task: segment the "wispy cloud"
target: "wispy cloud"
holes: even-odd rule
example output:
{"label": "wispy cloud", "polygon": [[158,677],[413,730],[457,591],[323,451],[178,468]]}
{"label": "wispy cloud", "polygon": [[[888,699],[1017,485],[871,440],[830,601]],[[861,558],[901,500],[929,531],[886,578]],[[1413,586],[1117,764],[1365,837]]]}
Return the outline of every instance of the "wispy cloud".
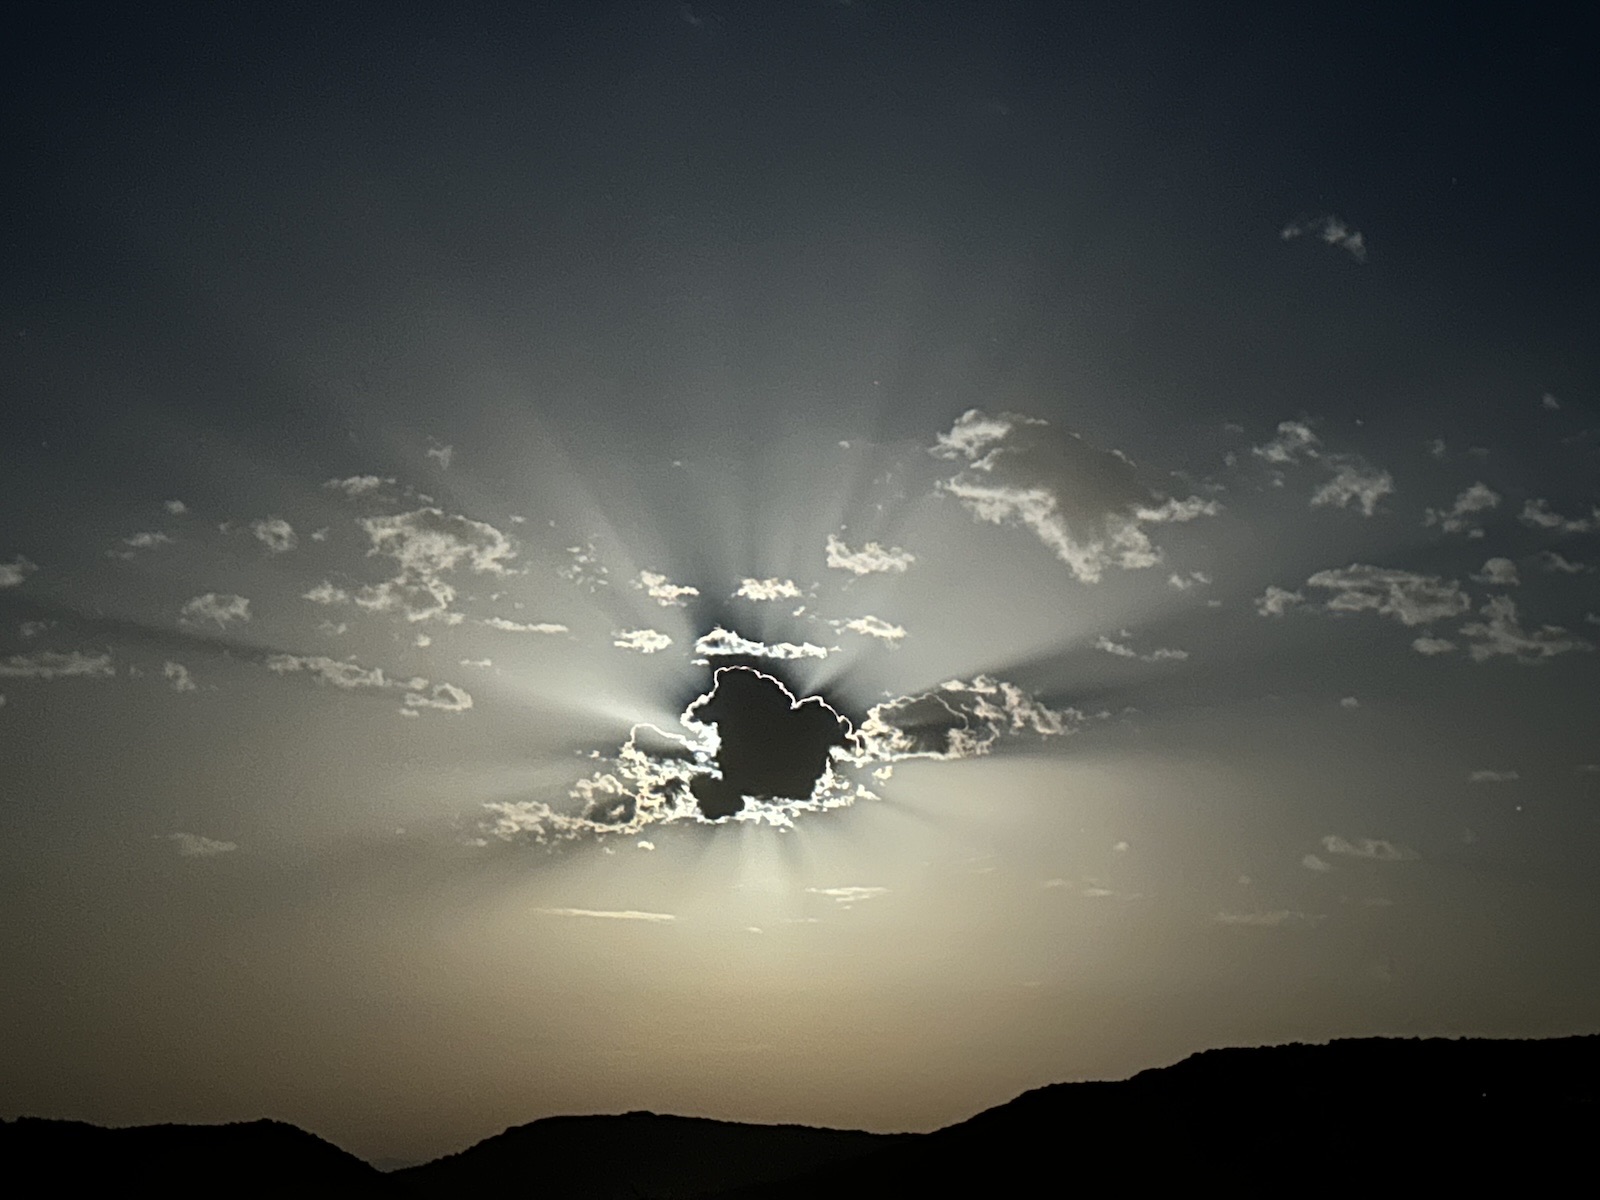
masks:
{"label": "wispy cloud", "polygon": [[843,570],[859,576],[874,573],[904,573],[915,560],[915,555],[898,547],[886,548],[872,540],[858,550],[853,550],[836,536],[830,533],[826,545],[826,564],[830,569]]}
{"label": "wispy cloud", "polygon": [[641,569],[635,586],[644,590],[663,607],[682,607],[686,605],[688,597],[695,597],[700,594],[699,589],[693,586],[674,584],[665,575]]}
{"label": "wispy cloud", "polygon": [[1367,258],[1367,248],[1363,233],[1352,228],[1335,214],[1324,214],[1289,222],[1280,231],[1280,237],[1284,240],[1291,240],[1307,235],[1315,236],[1326,244],[1344,249],[1358,262],[1365,263]]}
{"label": "wispy cloud", "polygon": [[1469,538],[1480,538],[1484,535],[1477,514],[1498,508],[1502,497],[1480,481],[1472,484],[1457,495],[1450,508],[1442,510],[1429,507],[1425,511],[1423,525],[1437,526],[1447,533],[1463,534]]}
{"label": "wispy cloud", "polygon": [[1481,784],[1513,782],[1520,780],[1520,773],[1514,770],[1504,771],[1488,769],[1478,769],[1470,772],[1467,778],[1468,782],[1474,784]]}
{"label": "wispy cloud", "polygon": [[235,594],[222,594],[211,592],[192,598],[183,605],[180,611],[180,620],[191,624],[214,623],[221,629],[233,623],[248,623],[251,619],[250,601],[246,598]]}
{"label": "wispy cloud", "polygon": [[1381,839],[1359,838],[1352,841],[1331,833],[1320,840],[1324,850],[1329,853],[1364,859],[1388,862],[1415,860],[1420,856],[1408,847]]}
{"label": "wispy cloud", "polygon": [[668,923],[676,921],[676,916],[672,914],[635,910],[598,910],[569,907],[548,907],[536,909],[541,914],[560,917],[628,921],[652,923]]}
{"label": "wispy cloud", "polygon": [[635,629],[615,632],[612,646],[645,654],[652,654],[665,649],[672,644],[672,637],[652,629]]}
{"label": "wispy cloud", "polygon": [[18,556],[8,563],[0,563],[0,588],[9,588],[21,585],[27,577],[38,570],[36,565],[24,557]]}
{"label": "wispy cloud", "polygon": [[795,582],[789,579],[769,578],[764,579],[744,578],[733,594],[736,597],[756,601],[772,601],[783,599],[799,598],[802,594],[801,590]]}
{"label": "wispy cloud", "polygon": [[0,661],[0,677],[25,678],[47,680],[66,678],[101,678],[114,676],[115,672],[110,652],[94,655],[78,651],[64,652],[45,651],[32,655],[16,655]]}
{"label": "wispy cloud", "polygon": [[180,856],[188,858],[201,858],[214,857],[238,850],[238,845],[233,842],[219,840],[187,832],[173,832],[163,837],[174,844]]}

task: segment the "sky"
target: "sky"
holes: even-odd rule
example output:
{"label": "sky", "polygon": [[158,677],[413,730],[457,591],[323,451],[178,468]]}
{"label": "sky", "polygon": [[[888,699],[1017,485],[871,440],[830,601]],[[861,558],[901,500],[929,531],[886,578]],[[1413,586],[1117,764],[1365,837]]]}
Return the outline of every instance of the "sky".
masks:
{"label": "sky", "polygon": [[1593,220],[1594,19],[1569,6],[1217,6],[786,0],[751,5],[650,3],[271,6],[24,5],[7,21],[0,285],[0,1112],[124,1123],[283,1118],[370,1158],[422,1160],[542,1115],[640,1110],[889,1130],[934,1128],[1047,1082],[1122,1077],[1208,1047],[1376,1035],[1537,1036],[1600,1031],[1600,653],[1600,226]]}

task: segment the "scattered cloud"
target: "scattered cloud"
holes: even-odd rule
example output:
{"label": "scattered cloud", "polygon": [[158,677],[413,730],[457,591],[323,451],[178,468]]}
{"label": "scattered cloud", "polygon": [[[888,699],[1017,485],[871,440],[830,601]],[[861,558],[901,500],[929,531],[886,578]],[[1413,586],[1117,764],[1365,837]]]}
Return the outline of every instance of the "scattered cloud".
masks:
{"label": "scattered cloud", "polygon": [[1280,422],[1277,427],[1276,436],[1261,445],[1252,447],[1252,454],[1270,463],[1285,465],[1299,462],[1304,458],[1314,459],[1320,457],[1320,440],[1306,423],[1292,420]]}
{"label": "scattered cloud", "polygon": [[1363,859],[1390,862],[1413,860],[1420,858],[1418,854],[1408,847],[1380,839],[1361,838],[1351,841],[1337,835],[1330,834],[1323,837],[1321,843],[1326,852]]}
{"label": "scattered cloud", "polygon": [[1572,575],[1590,573],[1594,568],[1587,564],[1569,559],[1553,551],[1543,551],[1539,557],[1541,568],[1547,572]]}
{"label": "scattered cloud", "polygon": [[903,628],[869,614],[859,617],[832,623],[837,628],[882,641],[893,645],[905,638],[907,631]]}
{"label": "scattered cloud", "polygon": [[198,685],[187,668],[182,664],[172,661],[166,661],[163,665],[163,675],[171,684],[174,691],[181,692],[190,692],[198,690]]}
{"label": "scattered cloud", "polygon": [[1513,782],[1520,780],[1519,772],[1514,770],[1506,771],[1501,771],[1486,769],[1472,770],[1467,777],[1468,783],[1479,784]]}
{"label": "scattered cloud", "polygon": [[270,553],[279,554],[294,550],[298,544],[298,538],[290,523],[279,517],[271,516],[253,522],[250,526],[253,536],[265,545]]}
{"label": "scattered cloud", "polygon": [[1315,924],[1323,920],[1323,916],[1291,910],[1275,910],[1266,912],[1244,913],[1219,912],[1214,915],[1214,921],[1220,924],[1232,926],[1274,928],[1287,926]]}
{"label": "scattered cloud", "polygon": [[1333,870],[1333,865],[1314,854],[1307,853],[1301,860],[1301,865],[1307,869],[1317,873],[1326,873]]}
{"label": "scattered cloud", "polygon": [[39,569],[36,565],[24,557],[18,556],[9,563],[0,563],[0,588],[9,588],[21,585],[27,577]]}
{"label": "scattered cloud", "polygon": [[1549,392],[1545,392],[1541,398],[1541,405],[1544,410],[1549,411],[1558,411],[1561,407],[1559,399]]}
{"label": "scattered cloud", "polygon": [[[1118,642],[1106,636],[1102,635],[1095,640],[1095,648],[1115,656],[1146,662],[1173,661],[1186,660],[1189,656],[1188,652],[1180,649],[1158,648],[1146,653],[1138,652],[1125,642]],[[1127,629],[1119,631],[1119,637],[1126,638],[1131,636]]]}
{"label": "scattered cloud", "polygon": [[1474,581],[1496,586],[1517,586],[1521,583],[1516,565],[1512,560],[1502,557],[1494,557],[1487,560],[1479,571],[1471,576]]}
{"label": "scattered cloud", "polygon": [[[431,709],[451,713],[460,713],[473,708],[473,700],[470,694],[458,686],[448,683],[438,683],[423,691],[407,691],[403,702],[406,710]],[[416,686],[417,681],[413,681],[412,686]]]}
{"label": "scattered cloud", "polygon": [[644,590],[663,607],[684,607],[687,602],[686,598],[698,596],[700,592],[696,587],[671,583],[665,575],[641,569],[635,586]]}
{"label": "scattered cloud", "polygon": [[570,562],[557,572],[561,577],[591,592],[609,585],[609,569],[600,561],[597,550],[591,542],[565,548]]}
{"label": "scattered cloud", "polygon": [[251,620],[250,601],[240,595],[209,592],[186,601],[180,611],[180,621],[196,624],[210,622],[222,629],[232,623],[246,623]]}
{"label": "scattered cloud", "polygon": [[746,638],[736,632],[718,625],[695,641],[694,650],[696,654],[710,657],[721,656],[745,656],[787,660],[806,658],[826,658],[830,649],[807,642],[798,644],[785,642],[769,644]]}
{"label": "scattered cloud", "polygon": [[1265,593],[1254,601],[1257,612],[1262,616],[1282,617],[1290,608],[1304,603],[1305,598],[1302,592],[1289,590],[1273,585],[1267,587]]}
{"label": "scattered cloud", "polygon": [[1569,635],[1561,626],[1546,625],[1535,631],[1525,630],[1519,623],[1516,605],[1508,596],[1494,596],[1479,611],[1483,620],[1462,625],[1461,635],[1471,640],[1469,651],[1474,661],[1480,662],[1504,655],[1525,662],[1534,662],[1573,652],[1585,652],[1593,649],[1592,644]]}
{"label": "scattered cloud", "polygon": [[265,664],[268,670],[278,674],[308,673],[320,683],[347,690],[362,688],[418,687],[425,686],[426,680],[397,681],[386,676],[381,667],[365,668],[353,660],[337,660],[327,656],[276,654],[268,657]]}
{"label": "scattered cloud", "polygon": [[1213,582],[1212,576],[1205,572],[1197,571],[1191,571],[1186,574],[1172,573],[1168,578],[1168,586],[1179,591],[1185,591],[1202,586],[1208,586]]}
{"label": "scattered cloud", "polygon": [[1316,490],[1311,497],[1310,504],[1315,507],[1331,506],[1343,509],[1354,505],[1367,517],[1374,517],[1379,499],[1396,491],[1390,473],[1351,457],[1342,457],[1328,462],[1334,471],[1333,478]]}
{"label": "scattered cloud", "polygon": [[174,539],[166,533],[157,531],[141,531],[122,539],[121,544],[127,549],[107,551],[108,556],[128,560],[132,559],[138,551],[155,549],[173,543]]}
{"label": "scattered cloud", "polygon": [[653,923],[670,923],[676,921],[676,916],[672,914],[635,910],[600,910],[566,907],[548,907],[535,910],[544,915],[561,917],[627,921]]}
{"label": "scattered cloud", "polygon": [[1444,532],[1462,534],[1470,538],[1480,538],[1484,535],[1476,515],[1497,508],[1502,497],[1480,481],[1474,483],[1457,495],[1451,507],[1447,510],[1425,509],[1423,525],[1428,526],[1439,526]]}
{"label": "scattered cloud", "polygon": [[62,678],[98,678],[114,676],[115,672],[110,653],[90,654],[80,651],[63,652],[46,651],[31,655],[15,655],[0,661],[0,677],[6,677],[51,680]]}
{"label": "scattered cloud", "polygon": [[1291,221],[1280,230],[1280,239],[1291,240],[1307,235],[1315,236],[1326,244],[1344,249],[1358,262],[1365,263],[1367,258],[1367,247],[1362,233],[1349,227],[1342,219],[1332,213]]}
{"label": "scattered cloud", "polygon": [[940,482],[938,491],[956,498],[978,521],[1024,527],[1045,544],[1081,583],[1096,583],[1108,568],[1139,569],[1155,566],[1162,557],[1141,524],[1186,520],[1216,511],[1211,501],[1162,501],[1139,482],[1134,465],[1122,454],[1093,447],[1076,434],[1055,429],[1043,420],[1007,413],[991,415],[974,408],[963,414],[929,451],[936,457],[962,464],[956,474]]}
{"label": "scattered cloud", "polygon": [[1412,647],[1418,653],[1431,657],[1453,652],[1457,647],[1455,643],[1443,638],[1424,635],[1413,640]]}
{"label": "scattered cloud", "polygon": [[238,850],[238,845],[233,842],[218,840],[188,832],[175,832],[165,835],[163,839],[174,843],[179,855],[188,858],[214,857]]}
{"label": "scattered cloud", "polygon": [[1359,699],[1353,696],[1347,696],[1340,699],[1339,706],[1344,709],[1351,710],[1357,709],[1361,707]]}
{"label": "scattered cloud", "polygon": [[844,886],[827,888],[806,887],[806,892],[830,898],[842,907],[849,907],[856,903],[878,898],[889,893],[889,889],[884,887],[864,886]]}
{"label": "scattered cloud", "polygon": [[775,578],[761,579],[745,578],[732,595],[755,601],[771,601],[798,598],[803,594],[800,589],[792,580]]}
{"label": "scattered cloud", "polygon": [[915,555],[898,547],[885,548],[875,541],[869,541],[860,550],[854,550],[831,533],[826,542],[826,564],[830,569],[845,570],[858,576],[875,573],[904,573],[915,560]]}
{"label": "scattered cloud", "polygon": [[425,451],[427,457],[438,462],[441,470],[448,470],[452,464],[453,456],[453,446],[436,442]]}
{"label": "scattered cloud", "polygon": [[551,635],[570,632],[569,627],[560,623],[544,622],[524,623],[497,616],[481,620],[479,624],[504,632],[533,633]]}
{"label": "scattered cloud", "polygon": [[163,508],[170,514],[179,516],[187,514],[189,510],[183,501],[176,499],[171,499],[164,502]]}
{"label": "scattered cloud", "polygon": [[1408,626],[1422,625],[1460,615],[1470,609],[1470,600],[1455,581],[1396,569],[1381,568],[1366,564],[1353,564],[1348,567],[1321,571],[1307,579],[1307,586],[1333,592],[1324,605],[1328,611],[1337,613],[1371,611],[1393,618]]}
{"label": "scattered cloud", "polygon": [[1564,534],[1586,533],[1600,528],[1600,507],[1593,509],[1589,517],[1569,518],[1553,511],[1545,498],[1527,500],[1518,518],[1527,527],[1552,531]]}
{"label": "scattered cloud", "polygon": [[325,482],[324,488],[340,491],[348,497],[354,498],[372,493],[387,485],[393,485],[396,481],[392,478],[381,478],[375,475],[360,475],[339,479],[331,479]]}
{"label": "scattered cloud", "polygon": [[18,629],[20,638],[31,639],[39,636],[54,627],[54,622],[46,620],[26,620],[19,623]]}
{"label": "scattered cloud", "polygon": [[653,654],[668,647],[673,643],[670,636],[651,629],[635,629],[618,632],[614,634],[613,646],[646,654]]}

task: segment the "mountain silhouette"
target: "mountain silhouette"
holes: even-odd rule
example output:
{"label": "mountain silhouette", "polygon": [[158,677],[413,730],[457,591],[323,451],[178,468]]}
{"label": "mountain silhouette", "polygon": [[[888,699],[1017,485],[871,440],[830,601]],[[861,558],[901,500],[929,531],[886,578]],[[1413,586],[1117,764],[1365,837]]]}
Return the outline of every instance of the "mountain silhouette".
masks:
{"label": "mountain silhouette", "polygon": [[83,1186],[152,1188],[168,1196],[282,1195],[296,1188],[344,1196],[444,1197],[490,1193],[582,1198],[703,1197],[742,1200],[965,1194],[1026,1195],[1038,1188],[1138,1188],[1206,1184],[1315,1192],[1497,1186],[1539,1195],[1591,1175],[1589,1145],[1600,1111],[1600,1036],[1537,1040],[1364,1039],[1309,1045],[1207,1051],[1123,1081],[1050,1085],[931,1134],[894,1134],[747,1124],[637,1112],[616,1116],[552,1117],[507,1130],[456,1154],[386,1174],[306,1132],[278,1122],[106,1129],[76,1122],[26,1118],[0,1123],[0,1156],[16,1195],[51,1194]]}

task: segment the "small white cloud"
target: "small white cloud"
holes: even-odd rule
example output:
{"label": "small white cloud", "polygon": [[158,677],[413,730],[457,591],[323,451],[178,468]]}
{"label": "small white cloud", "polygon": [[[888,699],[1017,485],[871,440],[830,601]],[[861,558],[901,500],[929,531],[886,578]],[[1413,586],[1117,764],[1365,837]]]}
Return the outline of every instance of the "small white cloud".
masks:
{"label": "small white cloud", "polygon": [[1482,537],[1482,528],[1475,515],[1497,508],[1502,497],[1480,481],[1474,483],[1457,495],[1451,507],[1446,510],[1430,508],[1425,510],[1423,525],[1428,526],[1438,525],[1445,533],[1459,533],[1471,538]]}
{"label": "small white cloud", "polygon": [[492,660],[488,658],[480,659],[463,659],[459,660],[459,665],[483,669],[491,668],[493,665]]}
{"label": "small white cloud", "polygon": [[1307,853],[1301,860],[1301,865],[1307,869],[1317,873],[1326,873],[1333,870],[1332,865],[1314,854]]}
{"label": "small white cloud", "polygon": [[1431,457],[1441,460],[1446,457],[1447,451],[1447,445],[1443,439],[1435,438],[1428,445],[1428,451]]}
{"label": "small white cloud", "polygon": [[464,689],[449,683],[434,684],[428,691],[409,691],[404,697],[405,710],[428,709],[454,713],[460,713],[473,708],[473,698]]}
{"label": "small white cloud", "polygon": [[860,550],[853,550],[833,534],[829,534],[826,545],[826,563],[829,568],[848,571],[858,576],[875,573],[904,573],[915,560],[915,555],[898,547],[886,548],[876,542],[869,541]]}
{"label": "small white cloud", "polygon": [[141,531],[122,539],[122,544],[128,549],[120,551],[114,550],[108,552],[109,556],[124,559],[132,559],[137,551],[155,549],[172,543],[174,539],[166,533],[155,531]]}
{"label": "small white cloud", "polygon": [[348,604],[352,603],[352,595],[346,590],[336,586],[325,580],[302,594],[302,598],[311,602],[327,606]]}
{"label": "small white cloud", "polygon": [[562,908],[540,908],[535,910],[541,914],[562,917],[628,921],[652,923],[670,923],[676,920],[675,915],[662,913],[634,910],[596,910],[580,908],[560,907]]}
{"label": "small white cloud", "polygon": [[91,655],[80,651],[62,652],[46,651],[33,655],[16,655],[0,661],[0,677],[25,678],[47,680],[66,678],[101,678],[115,676],[110,653]]}
{"label": "small white cloud", "polygon": [[1472,641],[1468,651],[1475,662],[1482,662],[1495,657],[1506,656],[1525,662],[1534,662],[1573,652],[1593,651],[1593,645],[1570,635],[1560,626],[1549,625],[1530,631],[1520,625],[1516,604],[1508,596],[1493,596],[1480,611],[1483,620],[1462,625],[1460,633]]}
{"label": "small white cloud", "polygon": [[1407,626],[1420,625],[1457,616],[1470,609],[1470,600],[1455,581],[1396,569],[1381,568],[1366,564],[1352,564],[1348,567],[1320,571],[1307,580],[1308,586],[1333,592],[1325,604],[1327,611],[1337,613],[1373,612],[1391,617]]}
{"label": "small white cloud", "polygon": [[809,893],[828,897],[845,908],[855,903],[878,898],[888,893],[889,889],[884,887],[852,886],[824,888],[809,887],[804,889]]}
{"label": "small white cloud", "polygon": [[1487,560],[1479,571],[1471,576],[1474,581],[1496,586],[1520,586],[1520,580],[1516,566],[1512,560],[1502,557],[1494,557]]}
{"label": "small white cloud", "polygon": [[1367,256],[1367,247],[1362,233],[1349,227],[1342,219],[1332,213],[1293,221],[1280,229],[1280,237],[1284,240],[1291,240],[1308,234],[1316,237],[1326,244],[1344,249],[1358,262],[1365,263]]}
{"label": "small white cloud", "polygon": [[163,507],[169,514],[179,516],[187,514],[188,509],[183,501],[176,499],[171,499],[164,502]]}
{"label": "small white cloud", "polygon": [[222,628],[234,622],[245,623],[251,620],[250,601],[242,596],[231,594],[206,593],[186,601],[180,611],[180,620],[191,623],[211,622]]}
{"label": "small white cloud", "polygon": [[1518,519],[1527,527],[1552,531],[1564,534],[1587,533],[1600,528],[1600,508],[1594,509],[1589,517],[1569,518],[1553,511],[1545,499],[1539,498],[1526,501]]}
{"label": "small white cloud", "polygon": [[340,479],[330,479],[324,484],[325,488],[342,492],[347,496],[353,498],[371,493],[386,485],[395,484],[394,478],[381,478],[375,475],[361,475]]}
{"label": "small white cloud", "polygon": [[1319,457],[1320,440],[1307,424],[1297,421],[1283,421],[1277,427],[1276,436],[1264,444],[1252,447],[1252,454],[1270,463],[1285,465],[1300,461],[1302,457],[1313,459]]}
{"label": "small white cloud", "polygon": [[732,595],[755,601],[770,601],[799,598],[802,594],[801,590],[792,580],[773,578],[761,579],[745,578]]}
{"label": "small white cloud", "polygon": [[638,849],[642,851],[653,851],[657,848],[653,842],[645,839],[640,839],[635,844]]}
{"label": "small white cloud", "polygon": [[699,589],[693,586],[673,584],[665,575],[641,569],[635,586],[641,588],[663,607],[682,607],[686,605],[688,597],[699,596]]}
{"label": "small white cloud", "polygon": [[30,639],[40,636],[54,626],[54,622],[45,620],[26,620],[19,623],[18,629],[20,637],[24,639]]}
{"label": "small white cloud", "polygon": [[621,630],[614,634],[613,646],[646,654],[652,654],[665,649],[672,644],[672,639],[667,635],[652,629]]}
{"label": "small white cloud", "polygon": [[[1188,652],[1180,649],[1158,648],[1147,653],[1140,653],[1125,642],[1118,642],[1103,635],[1096,639],[1095,648],[1115,656],[1146,662],[1171,661],[1183,661],[1189,657]],[[1126,638],[1130,636],[1127,630],[1121,630],[1119,636]]]}
{"label": "small white cloud", "polygon": [[438,462],[442,471],[450,468],[453,458],[453,446],[446,444],[435,443],[425,451],[426,456]]}
{"label": "small white cloud", "polygon": [[1553,551],[1543,551],[1540,556],[1541,568],[1547,572],[1572,575],[1589,573],[1593,571],[1593,567],[1581,562],[1571,560]]}
{"label": "small white cloud", "polygon": [[1197,571],[1190,571],[1186,575],[1175,573],[1168,576],[1168,586],[1176,590],[1185,591],[1202,586],[1209,586],[1213,579],[1208,573]]}
{"label": "small white cloud", "polygon": [[833,622],[834,626],[862,636],[873,638],[893,645],[906,637],[906,630],[902,627],[895,625],[870,614],[840,622]]}
{"label": "small white cloud", "polygon": [[163,666],[163,676],[170,682],[173,689],[178,692],[189,692],[198,690],[198,686],[188,669],[182,664],[172,661],[166,661]]}
{"label": "small white cloud", "polygon": [[184,832],[176,832],[165,835],[164,839],[174,843],[180,856],[189,858],[200,857],[213,857],[238,850],[236,843],[214,839],[200,835]]}
{"label": "small white cloud", "polygon": [[1281,617],[1292,607],[1302,604],[1305,598],[1302,592],[1288,590],[1274,585],[1268,587],[1263,595],[1254,601],[1257,612],[1263,616]]}
{"label": "small white cloud", "polygon": [[326,656],[278,654],[267,657],[265,664],[267,669],[277,674],[308,673],[319,683],[346,690],[361,688],[422,687],[426,680],[397,681],[386,676],[381,667],[367,668],[352,660],[337,660]]}
{"label": "small white cloud", "polygon": [[1557,397],[1546,391],[1541,398],[1541,405],[1544,410],[1549,411],[1557,411],[1562,407]]}
{"label": "small white cloud", "polygon": [[1513,782],[1520,780],[1519,772],[1514,770],[1506,771],[1501,771],[1486,769],[1472,770],[1467,777],[1468,783],[1479,784]]}
{"label": "small white cloud", "polygon": [[1267,912],[1247,913],[1237,913],[1219,912],[1213,918],[1217,923],[1231,926],[1273,928],[1287,926],[1318,923],[1323,920],[1323,916],[1290,910],[1276,910]]}
{"label": "small white cloud", "polygon": [[789,660],[808,658],[826,658],[830,649],[807,642],[798,644],[785,642],[770,644],[746,638],[734,631],[719,626],[697,639],[693,649],[696,654],[710,657],[721,656],[745,656]]}
{"label": "small white cloud", "polygon": [[7,588],[21,585],[26,578],[38,569],[36,565],[24,557],[18,556],[9,563],[0,563],[0,588]]}
{"label": "small white cloud", "polygon": [[275,555],[291,551],[298,546],[298,538],[290,523],[280,517],[270,516],[252,522],[250,529],[255,538],[264,544],[269,552]]}
{"label": "small white cloud", "polygon": [[1379,500],[1395,491],[1393,480],[1389,473],[1352,458],[1343,458],[1331,463],[1335,472],[1333,478],[1316,490],[1311,497],[1310,504],[1315,507],[1358,508],[1366,518],[1375,515]]}
{"label": "small white cloud", "polygon": [[1112,851],[1119,854],[1128,852],[1130,848],[1130,844],[1126,841],[1119,841],[1112,846]]}
{"label": "small white cloud", "polygon": [[1347,696],[1340,699],[1339,704],[1342,709],[1352,710],[1361,707],[1359,699],[1354,696]]}
{"label": "small white cloud", "polygon": [[1329,853],[1349,856],[1362,859],[1391,862],[1414,860],[1420,855],[1406,846],[1379,839],[1362,838],[1352,841],[1331,833],[1321,840],[1322,847]]}
{"label": "small white cloud", "polygon": [[506,632],[533,633],[552,635],[570,632],[565,624],[547,622],[527,623],[518,622],[497,616],[485,619],[480,622],[484,626]]}
{"label": "small white cloud", "polygon": [[1432,636],[1421,636],[1413,640],[1412,647],[1418,653],[1431,657],[1453,652],[1457,648],[1456,644],[1446,639]]}

